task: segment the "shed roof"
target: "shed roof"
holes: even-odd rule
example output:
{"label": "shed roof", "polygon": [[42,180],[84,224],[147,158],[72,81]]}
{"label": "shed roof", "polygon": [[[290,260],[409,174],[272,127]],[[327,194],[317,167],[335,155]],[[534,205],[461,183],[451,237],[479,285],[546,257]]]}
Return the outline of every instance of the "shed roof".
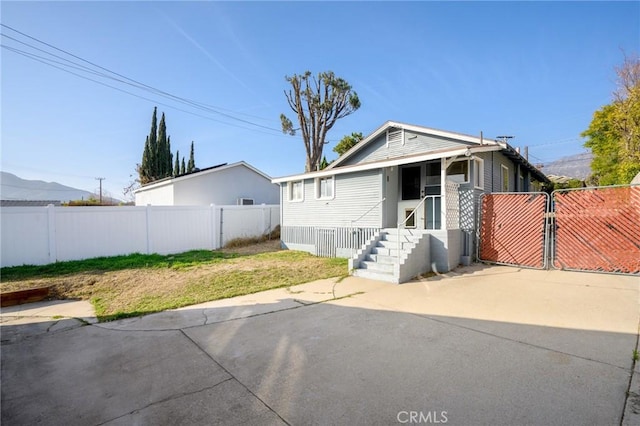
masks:
{"label": "shed roof", "polygon": [[175,183],[175,182],[187,180],[200,177],[206,175],[223,171],[238,167],[244,167],[256,173],[271,182],[271,177],[258,169],[243,161],[230,164],[224,163],[214,166],[202,169],[198,169],[192,172],[174,177],[170,177],[155,181],[145,185],[133,192],[139,192],[157,188]]}

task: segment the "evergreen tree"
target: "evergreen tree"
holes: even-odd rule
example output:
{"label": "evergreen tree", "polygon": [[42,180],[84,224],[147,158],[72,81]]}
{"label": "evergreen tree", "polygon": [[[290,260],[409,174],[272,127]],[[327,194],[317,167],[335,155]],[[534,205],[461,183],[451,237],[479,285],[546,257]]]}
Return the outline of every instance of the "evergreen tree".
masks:
{"label": "evergreen tree", "polygon": [[190,172],[195,171],[194,148],[194,143],[191,144],[191,152],[188,167],[185,163],[185,158],[180,159],[179,152],[176,153],[175,163],[172,155],[170,136],[167,134],[165,114],[163,112],[159,123],[157,123],[157,107],[154,107],[150,132],[146,139],[141,163],[137,165],[137,169],[139,176],[139,182],[143,185],[157,180]]}
{"label": "evergreen tree", "polygon": [[194,143],[192,140],[190,152],[190,156],[187,167],[187,172],[189,173],[194,171],[195,169],[194,150]]}
{"label": "evergreen tree", "polygon": [[139,179],[141,184],[145,184],[151,181],[149,170],[150,160],[151,156],[149,142],[149,138],[147,135],[141,163],[138,167]]}
{"label": "evergreen tree", "polygon": [[177,150],[176,154],[174,167],[173,172],[174,177],[180,175],[180,171],[179,150]]}
{"label": "evergreen tree", "polygon": [[163,112],[162,114],[158,128],[157,143],[157,155],[155,159],[156,163],[157,175],[157,179],[161,179],[167,176],[166,163],[167,151],[166,153],[167,143],[166,127],[165,120],[165,116]]}
{"label": "evergreen tree", "polygon": [[171,151],[170,136],[168,136],[167,139],[166,150],[165,169],[166,171],[165,176],[170,178],[173,174],[173,155]]}
{"label": "evergreen tree", "polygon": [[319,167],[321,171],[322,170],[329,166],[329,164],[326,158],[326,156],[323,156]]}
{"label": "evergreen tree", "polygon": [[150,181],[158,180],[157,157],[157,107],[154,107],[154,111],[153,111],[151,128],[149,136],[149,149],[150,153],[148,171]]}

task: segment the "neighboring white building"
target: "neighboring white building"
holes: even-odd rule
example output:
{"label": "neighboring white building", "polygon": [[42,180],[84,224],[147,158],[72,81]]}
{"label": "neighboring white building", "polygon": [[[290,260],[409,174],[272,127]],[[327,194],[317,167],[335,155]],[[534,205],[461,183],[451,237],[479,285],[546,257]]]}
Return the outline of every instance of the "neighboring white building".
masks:
{"label": "neighboring white building", "polygon": [[154,205],[225,205],[280,204],[279,185],[273,184],[269,176],[243,161],[235,163],[219,165],[176,177],[164,179],[144,186],[135,191],[135,206]]}

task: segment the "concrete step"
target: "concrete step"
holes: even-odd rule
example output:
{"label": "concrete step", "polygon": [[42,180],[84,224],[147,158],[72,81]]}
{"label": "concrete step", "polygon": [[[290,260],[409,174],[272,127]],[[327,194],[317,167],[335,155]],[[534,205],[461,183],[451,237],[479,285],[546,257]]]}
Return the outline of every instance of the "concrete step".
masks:
{"label": "concrete step", "polygon": [[364,269],[371,270],[378,272],[382,272],[389,273],[393,274],[394,269],[394,265],[390,263],[381,263],[370,261],[361,261],[360,264],[360,269]]}
{"label": "concrete step", "polygon": [[387,256],[379,254],[368,254],[364,260],[380,263],[393,264],[397,263],[397,258],[395,257]]}
{"label": "concrete step", "polygon": [[398,284],[399,280],[393,274],[376,271],[365,269],[358,269],[352,272],[354,276],[355,276],[373,280],[382,281]]}
{"label": "concrete step", "polygon": [[370,253],[373,254],[396,257],[398,252],[397,248],[386,248],[381,246],[377,246],[372,248]]}
{"label": "concrete step", "polygon": [[410,251],[414,248],[416,243],[412,242],[402,242],[399,244],[395,241],[378,241],[375,248],[381,248],[388,249],[394,253],[397,253],[398,249],[400,249],[400,253]]}
{"label": "concrete step", "polygon": [[395,233],[388,233],[390,234],[385,234],[381,236],[381,241],[395,242],[399,241],[404,242],[417,242],[421,237],[421,235],[399,234],[401,235],[399,235]]}

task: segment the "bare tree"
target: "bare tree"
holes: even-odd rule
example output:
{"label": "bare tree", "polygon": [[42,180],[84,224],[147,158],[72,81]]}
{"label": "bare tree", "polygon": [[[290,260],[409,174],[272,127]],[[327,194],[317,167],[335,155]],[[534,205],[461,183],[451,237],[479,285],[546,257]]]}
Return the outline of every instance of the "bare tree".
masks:
{"label": "bare tree", "polygon": [[297,130],[301,131],[306,151],[306,158],[305,171],[313,171],[319,169],[327,133],[333,126],[338,119],[348,116],[360,107],[360,101],[357,94],[345,80],[336,76],[332,71],[322,72],[316,76],[312,76],[312,72],[308,71],[301,75],[285,76],[286,80],[291,84],[292,88],[285,93],[289,106],[296,115],[300,125],[298,129],[294,128],[293,122],[283,114],[280,115],[283,132],[294,136]]}

